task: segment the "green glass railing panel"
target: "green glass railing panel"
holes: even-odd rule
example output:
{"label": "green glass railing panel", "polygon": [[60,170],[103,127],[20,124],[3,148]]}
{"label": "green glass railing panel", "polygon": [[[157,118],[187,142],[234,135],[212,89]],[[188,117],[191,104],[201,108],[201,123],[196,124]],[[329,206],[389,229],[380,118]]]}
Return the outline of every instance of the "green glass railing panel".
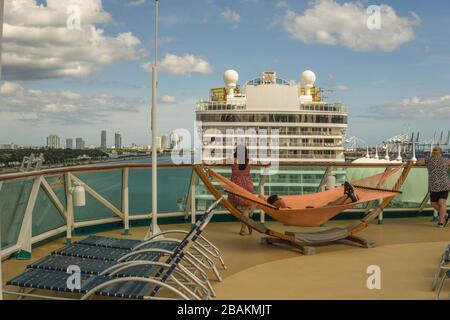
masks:
{"label": "green glass railing panel", "polygon": [[[109,171],[89,172],[74,174],[87,185],[95,191],[119,210],[122,210],[122,170],[113,170]],[[113,217],[117,217],[117,215],[92,196],[86,192],[86,207],[74,207],[74,218],[75,222],[94,220]]]}
{"label": "green glass railing panel", "polygon": [[49,198],[46,192],[41,188],[38,194],[33,212],[32,225],[32,235],[36,236],[46,232],[60,227],[65,225],[66,223],[53,203]]}
{"label": "green glass railing panel", "polygon": [[65,185],[64,176],[62,175],[58,175],[60,176],[47,177],[45,178],[48,183],[59,200],[64,207],[66,206],[66,202]]}
{"label": "green glass railing panel", "polygon": [[4,182],[0,194],[0,216],[1,238],[1,242],[2,248],[6,248],[15,245],[17,242],[31,190],[33,182],[33,180],[26,180],[27,181]]}
{"label": "green glass railing panel", "polygon": [[423,200],[426,196],[428,192],[428,173],[426,168],[412,168],[410,172],[401,189],[402,193],[395,198],[394,199],[389,207],[396,208],[410,208],[415,209],[419,208]]}
{"label": "green glass railing panel", "polygon": [[[158,168],[158,213],[184,212],[193,170],[192,168]],[[129,191],[130,215],[148,214],[152,211],[152,173],[151,169],[135,169],[129,171]]]}
{"label": "green glass railing panel", "polygon": [[277,169],[279,170],[274,174],[267,177],[265,187],[265,195],[298,195],[309,194],[317,192],[326,170],[325,168],[318,167],[316,168],[307,167],[309,168],[295,167],[285,167]]}
{"label": "green glass railing panel", "polygon": [[386,168],[347,168],[346,173],[346,177],[347,181],[351,182],[363,179],[372,176],[382,173],[386,171]]}
{"label": "green glass railing panel", "polygon": [[[275,175],[269,176],[266,181],[265,188],[265,194],[269,195],[273,194],[286,195],[305,194],[317,192],[321,181],[325,172],[325,168],[297,167],[283,167],[278,170]],[[402,188],[403,193],[395,198],[389,208],[403,208],[418,209],[423,199],[427,194],[427,172],[425,168],[413,168],[405,182]],[[335,167],[332,172],[336,177],[336,184],[339,185],[346,181],[357,181],[378,174],[385,172],[386,168],[343,168]],[[197,210],[204,210],[211,204],[213,200],[208,190],[204,187],[202,183],[198,182],[196,197],[197,197]],[[400,171],[392,176],[380,187],[387,188],[392,188],[402,172]],[[252,169],[252,176],[256,192],[261,171],[260,169]],[[212,168],[229,179],[231,173],[230,168],[225,168]],[[363,210],[367,207],[365,203],[354,208]],[[221,190],[220,186],[213,180],[213,183]]]}

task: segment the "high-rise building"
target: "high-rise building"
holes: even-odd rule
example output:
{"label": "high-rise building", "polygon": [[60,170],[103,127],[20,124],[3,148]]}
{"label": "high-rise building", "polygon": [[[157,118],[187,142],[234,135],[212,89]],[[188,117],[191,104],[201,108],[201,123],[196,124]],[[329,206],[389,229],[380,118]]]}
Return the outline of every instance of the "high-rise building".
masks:
{"label": "high-rise building", "polygon": [[68,138],[67,140],[66,138],[66,149],[73,149],[73,140],[72,138]]}
{"label": "high-rise building", "polygon": [[85,141],[81,138],[76,138],[76,149],[79,150],[85,149]]}
{"label": "high-rise building", "polygon": [[101,133],[101,149],[106,149],[107,147],[107,134],[106,130],[103,130]]}
{"label": "high-rise building", "polygon": [[157,150],[161,150],[162,148],[162,138],[158,136],[156,138],[156,144]]}
{"label": "high-rise building", "polygon": [[170,136],[170,148],[176,150],[181,149],[182,140],[180,136],[174,131],[173,131]]}
{"label": "high-rise building", "polygon": [[47,148],[52,149],[59,149],[61,148],[60,139],[57,135],[51,135],[47,137]]}
{"label": "high-rise building", "polygon": [[167,135],[166,137],[165,135],[161,137],[161,149],[163,150],[167,150],[168,148],[168,142]]}
{"label": "high-rise building", "polygon": [[118,132],[116,133],[115,134],[115,149],[118,150],[122,149],[122,135]]}

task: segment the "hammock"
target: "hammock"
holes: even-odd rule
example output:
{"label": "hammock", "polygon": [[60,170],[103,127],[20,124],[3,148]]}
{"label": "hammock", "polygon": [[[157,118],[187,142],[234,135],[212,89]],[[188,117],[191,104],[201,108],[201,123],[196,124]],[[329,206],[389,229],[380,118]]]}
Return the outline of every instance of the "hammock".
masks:
{"label": "hammock", "polygon": [[207,168],[208,173],[216,179],[227,193],[235,195],[245,200],[251,205],[259,207],[274,219],[287,225],[305,227],[314,227],[322,225],[344,211],[360,204],[376,200],[394,197],[400,193],[399,191],[380,189],[389,179],[398,173],[400,169],[393,169],[380,174],[352,182],[359,197],[359,201],[345,205],[327,206],[327,204],[336,200],[344,195],[344,187],[342,186],[326,191],[318,193],[305,195],[285,196],[281,196],[289,208],[279,209],[269,203],[264,199],[250,192],[229,180],[211,169]]}

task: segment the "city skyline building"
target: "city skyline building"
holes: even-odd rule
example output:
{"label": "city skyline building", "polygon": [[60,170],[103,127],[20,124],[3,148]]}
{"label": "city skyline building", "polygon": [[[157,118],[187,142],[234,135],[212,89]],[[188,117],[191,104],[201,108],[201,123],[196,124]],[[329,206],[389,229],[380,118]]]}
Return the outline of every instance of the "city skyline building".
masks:
{"label": "city skyline building", "polygon": [[67,138],[66,141],[66,149],[73,149],[73,139],[71,138]]}
{"label": "city skyline building", "polygon": [[85,141],[81,138],[76,138],[76,149],[79,150],[85,149]]}
{"label": "city skyline building", "polygon": [[115,149],[118,150],[122,149],[122,134],[121,136],[120,132],[116,132],[115,135]]}
{"label": "city skyline building", "polygon": [[100,145],[101,149],[107,149],[107,132],[106,130],[102,130],[101,133],[101,143]]}
{"label": "city skyline building", "polygon": [[60,137],[56,135],[49,135],[46,140],[46,147],[50,149],[59,149],[61,148]]}

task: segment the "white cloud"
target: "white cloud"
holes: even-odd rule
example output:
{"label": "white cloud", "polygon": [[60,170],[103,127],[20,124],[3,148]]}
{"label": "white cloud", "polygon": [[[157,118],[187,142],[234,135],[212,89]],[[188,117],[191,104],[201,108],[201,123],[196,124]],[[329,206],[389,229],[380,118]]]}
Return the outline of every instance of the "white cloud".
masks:
{"label": "white cloud", "polygon": [[139,6],[145,4],[146,0],[134,0],[131,2],[131,6]]}
{"label": "white cloud", "polygon": [[277,8],[288,8],[288,5],[286,1],[280,1],[276,3],[275,6]]}
{"label": "white cloud", "polygon": [[348,91],[349,89],[350,88],[346,85],[337,85],[334,89],[334,91]]}
{"label": "white cloud", "polygon": [[312,2],[311,7],[307,9],[301,14],[289,9],[279,23],[295,39],[308,44],[339,45],[344,46],[356,51],[382,51],[387,52],[395,50],[403,44],[413,40],[414,36],[413,26],[420,24],[420,19],[415,13],[411,13],[411,17],[399,17],[393,8],[387,5],[380,5],[381,19],[381,30],[370,30],[367,26],[368,15],[364,6],[360,3],[346,3],[340,4],[333,0],[319,0]]}
{"label": "white cloud", "polygon": [[67,125],[71,125],[95,123],[104,121],[109,117],[115,114],[137,112],[139,108],[144,107],[144,101],[139,98],[129,98],[100,94],[88,96],[83,96],[77,93],[69,91],[64,91],[56,92],[27,89],[16,83],[4,82],[0,84],[0,112],[10,113],[16,115],[21,115],[20,120],[39,122],[44,124],[48,122]]}
{"label": "white cloud", "polygon": [[408,98],[399,102],[386,104],[372,109],[374,113],[389,117],[414,118],[423,118],[446,119],[450,119],[450,94],[445,96],[428,98],[414,97]]}
{"label": "white cloud", "polygon": [[172,103],[176,102],[176,98],[173,96],[166,95],[161,97],[161,101],[164,103]]}
{"label": "white cloud", "polygon": [[[85,76],[107,65],[122,60],[130,60],[139,58],[141,50],[139,39],[129,32],[120,33],[114,36],[106,36],[103,30],[97,27],[98,24],[105,24],[112,23],[112,18],[110,14],[105,12],[101,0],[47,0],[45,4],[38,5],[36,0],[6,0],[5,7],[4,44],[3,63],[4,67],[3,78],[13,80],[23,80]],[[67,27],[68,21],[72,14],[67,12],[69,6],[75,6],[79,8],[80,16],[80,29],[71,29]]]}
{"label": "white cloud", "polygon": [[228,8],[221,12],[222,19],[223,18],[228,22],[229,22],[233,24],[233,28],[237,28],[240,22],[241,22],[241,18],[240,14],[235,11],[232,10]]}
{"label": "white cloud", "polygon": [[[208,61],[196,56],[189,54],[182,56],[178,56],[174,54],[166,54],[163,60],[159,61],[159,65],[162,71],[166,72],[173,75],[189,75],[193,73],[207,74],[212,73],[212,68]],[[140,66],[145,70],[151,73],[152,67],[152,63],[145,63]]]}
{"label": "white cloud", "polygon": [[6,96],[11,95],[15,93],[17,93],[23,90],[23,89],[19,84],[11,82],[2,82],[4,83],[0,83],[0,93],[2,96]]}

